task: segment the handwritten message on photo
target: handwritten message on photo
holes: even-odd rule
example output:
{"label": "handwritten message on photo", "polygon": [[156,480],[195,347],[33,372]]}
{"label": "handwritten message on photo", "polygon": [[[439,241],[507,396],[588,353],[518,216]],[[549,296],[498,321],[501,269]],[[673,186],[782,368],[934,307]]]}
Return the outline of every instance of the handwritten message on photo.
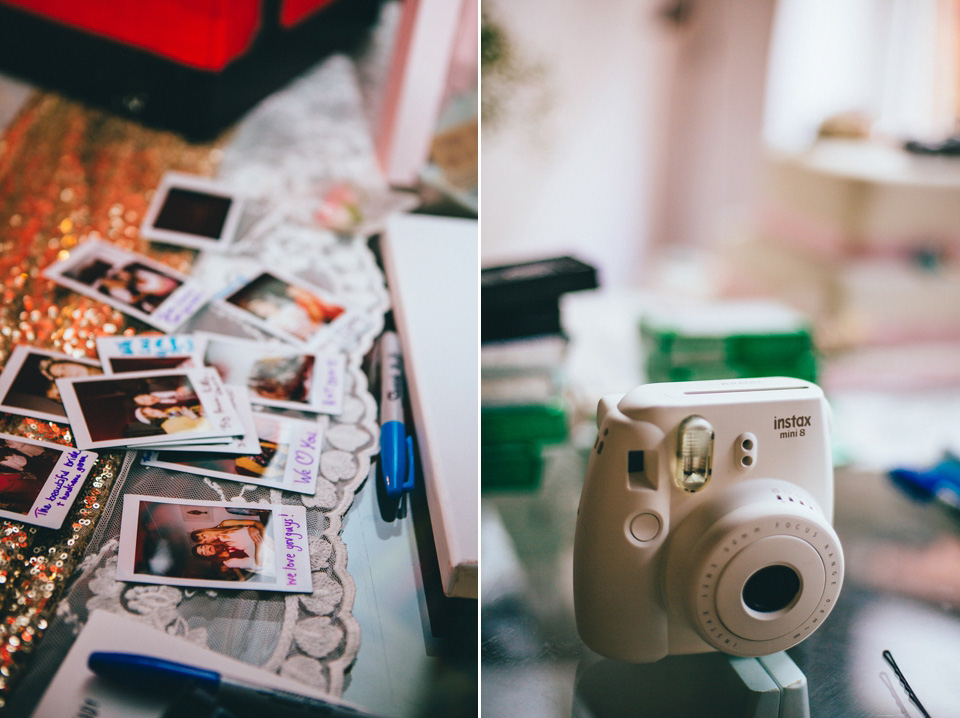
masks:
{"label": "handwritten message on photo", "polygon": [[315,493],[324,431],[328,420],[323,416],[317,421],[300,420],[277,415],[254,412],[253,417],[261,451],[258,455],[236,456],[174,450],[152,451],[144,454],[141,460],[144,465],[216,478],[264,486],[311,495]]}
{"label": "handwritten message on photo", "polygon": [[205,341],[204,363],[215,368],[226,383],[247,386],[251,403],[278,408],[285,408],[334,415],[342,413],[345,390],[346,356],[341,353],[304,353],[278,343],[265,343],[199,331],[196,335]]}
{"label": "handwritten message on photo", "polygon": [[97,454],[59,445],[0,433],[0,517],[22,521],[29,524],[51,528],[60,527],[97,458]]}
{"label": "handwritten message on photo", "polygon": [[260,590],[306,593],[312,591],[305,507],[300,506],[251,504],[231,502],[211,502],[127,494],[124,498],[117,575],[117,579],[147,583],[212,588]]}
{"label": "handwritten message on photo", "polygon": [[203,356],[204,340],[188,334],[181,335],[148,335],[97,337],[97,350],[105,374],[113,374],[164,369],[187,368],[203,366]]}
{"label": "handwritten message on photo", "polygon": [[186,444],[209,437],[231,437],[245,434],[242,421],[217,372],[208,367],[194,369],[135,372],[102,377],[89,377],[58,380],[58,385],[77,445],[82,448],[149,445],[168,440]]}
{"label": "handwritten message on photo", "polygon": [[104,302],[163,331],[172,332],[203,307],[211,296],[210,292],[188,277],[157,261],[100,241],[88,241],[75,248],[68,258],[50,265],[44,272],[44,276],[79,293]]}

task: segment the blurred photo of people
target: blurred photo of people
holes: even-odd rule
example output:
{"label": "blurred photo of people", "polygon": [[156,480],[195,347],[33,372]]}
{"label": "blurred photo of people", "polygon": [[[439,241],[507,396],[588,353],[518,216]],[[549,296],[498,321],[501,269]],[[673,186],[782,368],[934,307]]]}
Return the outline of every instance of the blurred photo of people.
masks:
{"label": "blurred photo of people", "polygon": [[177,579],[195,579],[234,582],[270,582],[276,577],[276,551],[270,527],[273,513],[271,509],[251,509],[239,514],[224,506],[195,507],[189,504],[145,500],[140,502],[137,518],[134,572],[140,574]]}
{"label": "blurred photo of people", "polygon": [[77,399],[92,440],[101,441],[127,437],[139,437],[193,431],[209,427],[202,404],[187,375],[186,374],[147,377],[131,375],[106,378],[102,381],[76,383],[74,387]]}
{"label": "blurred photo of people", "polygon": [[63,421],[66,416],[59,390],[56,384],[56,379],[99,375],[103,373],[97,361],[73,358],[59,353],[20,345],[13,350],[0,378],[0,406],[9,411],[52,421]]}
{"label": "blurred photo of people", "polygon": [[265,272],[226,299],[227,302],[252,314],[274,330],[291,335],[303,341],[307,340],[323,327],[344,313],[344,307],[329,301],[304,288],[292,284]]}
{"label": "blurred photo of people", "polygon": [[183,283],[179,279],[163,274],[158,270],[138,262],[116,265],[97,257],[87,263],[64,273],[68,277],[73,279],[138,310],[147,314],[154,312]]}
{"label": "blurred photo of people", "polygon": [[62,453],[58,450],[37,445],[0,437],[0,509],[20,514],[26,514],[33,505],[44,486],[46,480],[54,468]]}

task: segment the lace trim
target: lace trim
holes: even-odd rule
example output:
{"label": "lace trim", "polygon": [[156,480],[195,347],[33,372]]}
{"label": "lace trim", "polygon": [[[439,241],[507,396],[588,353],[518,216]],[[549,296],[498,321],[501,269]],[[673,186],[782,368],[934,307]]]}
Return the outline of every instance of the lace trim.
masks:
{"label": "lace trim", "polygon": [[[252,207],[254,226],[237,245],[237,257],[199,256],[193,274],[213,286],[221,286],[256,267],[269,266],[303,278],[331,292],[359,310],[366,321],[335,337],[326,348],[347,352],[346,391],[343,414],[331,418],[325,434],[316,495],[303,496],[207,478],[197,490],[197,477],[185,478],[182,491],[213,491],[222,498],[264,502],[301,502],[308,510],[314,590],[310,595],[284,596],[230,592],[188,590],[169,586],[147,586],[115,582],[119,522],[113,521],[109,538],[82,562],[81,572],[57,616],[77,631],[91,609],[102,609],[131,616],[158,629],[225,652],[291,678],[339,694],[343,691],[345,674],[360,649],[361,629],[352,612],[356,589],[347,567],[347,550],[340,536],[344,515],[370,471],[371,458],[380,445],[375,403],[360,364],[380,330],[389,301],[382,275],[363,238],[347,238],[307,224],[319,188],[335,176],[372,187],[380,180],[362,111],[362,102],[352,63],[336,56],[284,91],[268,99],[243,122],[225,150],[220,175],[265,200]],[[259,337],[259,332],[212,310],[199,317],[195,327]],[[135,465],[124,490],[148,486],[158,478],[143,466]],[[244,628],[237,641],[220,627],[243,621]]]}

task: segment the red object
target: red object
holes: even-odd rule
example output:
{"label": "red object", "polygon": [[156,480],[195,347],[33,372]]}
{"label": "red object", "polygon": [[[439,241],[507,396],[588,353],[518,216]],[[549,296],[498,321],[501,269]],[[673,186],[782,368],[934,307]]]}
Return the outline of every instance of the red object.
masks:
{"label": "red object", "polygon": [[[4,4],[80,30],[144,50],[196,69],[219,72],[248,49],[260,26],[261,0],[134,0],[0,0]],[[288,0],[283,7],[283,14],[291,16],[293,24],[331,0]]]}
{"label": "red object", "polygon": [[280,23],[282,27],[289,28],[297,24],[325,6],[330,4],[334,0],[283,0],[280,15]]}

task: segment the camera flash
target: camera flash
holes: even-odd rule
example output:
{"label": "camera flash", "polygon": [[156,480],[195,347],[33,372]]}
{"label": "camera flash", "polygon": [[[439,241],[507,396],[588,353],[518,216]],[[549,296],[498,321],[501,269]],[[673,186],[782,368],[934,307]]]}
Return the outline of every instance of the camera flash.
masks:
{"label": "camera flash", "polygon": [[676,483],[682,489],[689,492],[699,491],[707,484],[711,476],[714,435],[714,431],[710,423],[701,416],[693,415],[685,419],[679,426]]}

